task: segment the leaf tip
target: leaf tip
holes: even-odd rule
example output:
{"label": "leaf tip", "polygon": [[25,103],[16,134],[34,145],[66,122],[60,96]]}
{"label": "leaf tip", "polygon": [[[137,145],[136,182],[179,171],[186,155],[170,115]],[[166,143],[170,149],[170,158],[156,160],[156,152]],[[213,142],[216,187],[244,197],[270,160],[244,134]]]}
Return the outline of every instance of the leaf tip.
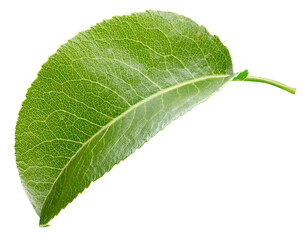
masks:
{"label": "leaf tip", "polygon": [[46,223],[47,224],[41,224],[41,221],[39,224],[39,227],[46,228],[46,227],[50,227],[50,225]]}

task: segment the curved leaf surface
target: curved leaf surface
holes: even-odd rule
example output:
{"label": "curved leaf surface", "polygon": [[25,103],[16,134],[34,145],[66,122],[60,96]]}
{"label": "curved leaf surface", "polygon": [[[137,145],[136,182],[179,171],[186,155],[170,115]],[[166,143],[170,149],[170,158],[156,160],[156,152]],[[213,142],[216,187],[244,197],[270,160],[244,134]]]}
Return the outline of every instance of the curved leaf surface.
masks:
{"label": "curved leaf surface", "polygon": [[232,80],[244,80],[247,76],[247,70],[239,74],[233,74],[231,58],[227,49],[216,36],[210,35],[204,27],[183,16],[168,12],[149,11],[128,16],[115,17],[98,24],[86,31],[80,33],[57,50],[42,67],[37,78],[29,89],[20,111],[16,129],[16,160],[24,188],[35,210],[40,217],[40,225],[45,225],[92,182],[102,176],[116,164],[127,157],[173,120],[185,113],[197,104],[204,101]]}

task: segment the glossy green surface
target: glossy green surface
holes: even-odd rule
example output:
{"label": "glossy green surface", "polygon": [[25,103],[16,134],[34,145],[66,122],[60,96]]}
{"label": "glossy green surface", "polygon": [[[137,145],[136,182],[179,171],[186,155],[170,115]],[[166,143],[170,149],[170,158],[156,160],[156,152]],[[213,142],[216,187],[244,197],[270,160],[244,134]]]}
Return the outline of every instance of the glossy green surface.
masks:
{"label": "glossy green surface", "polygon": [[237,74],[233,73],[231,59],[227,48],[223,46],[218,37],[210,35],[204,27],[183,16],[168,12],[148,11],[127,16],[116,17],[98,24],[86,31],[80,33],[57,50],[42,67],[37,78],[29,89],[20,111],[16,129],[16,160],[23,186],[35,210],[40,217],[40,225],[44,226],[92,182],[102,176],[116,164],[127,157],[173,120],[184,114],[197,104],[204,101],[231,80],[243,80],[247,77],[248,71]]}

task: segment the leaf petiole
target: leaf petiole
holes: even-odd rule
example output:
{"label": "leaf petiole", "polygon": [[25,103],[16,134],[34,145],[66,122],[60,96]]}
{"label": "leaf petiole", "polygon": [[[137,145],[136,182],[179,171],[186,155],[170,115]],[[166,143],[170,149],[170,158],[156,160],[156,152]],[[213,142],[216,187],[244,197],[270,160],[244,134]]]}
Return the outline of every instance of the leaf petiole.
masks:
{"label": "leaf petiole", "polygon": [[252,76],[248,76],[244,80],[236,79],[232,80],[235,81],[242,81],[259,82],[269,84],[275,86],[293,94],[295,94],[296,90],[296,88],[291,87],[282,83],[271,79],[260,77]]}

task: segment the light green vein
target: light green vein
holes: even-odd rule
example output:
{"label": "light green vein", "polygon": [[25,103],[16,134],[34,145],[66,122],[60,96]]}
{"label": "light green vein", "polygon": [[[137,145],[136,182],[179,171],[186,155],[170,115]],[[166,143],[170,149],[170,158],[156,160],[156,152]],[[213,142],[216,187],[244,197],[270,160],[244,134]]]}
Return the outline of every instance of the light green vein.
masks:
{"label": "light green vein", "polygon": [[207,76],[199,78],[192,79],[170,87],[162,90],[142,100],[134,105],[133,105],[124,112],[112,120],[107,124],[101,128],[101,129],[85,142],[82,145],[69,160],[63,168],[55,180],[48,193],[43,203],[42,202],[42,206],[42,210],[48,197],[52,191],[56,183],[62,174],[65,169],[69,166],[72,161],[80,151],[98,135],[117,121],[136,109],[137,108],[142,105],[146,103],[159,96],[176,89],[188,85],[207,80],[207,79],[231,77],[233,75],[210,75],[212,76]]}

